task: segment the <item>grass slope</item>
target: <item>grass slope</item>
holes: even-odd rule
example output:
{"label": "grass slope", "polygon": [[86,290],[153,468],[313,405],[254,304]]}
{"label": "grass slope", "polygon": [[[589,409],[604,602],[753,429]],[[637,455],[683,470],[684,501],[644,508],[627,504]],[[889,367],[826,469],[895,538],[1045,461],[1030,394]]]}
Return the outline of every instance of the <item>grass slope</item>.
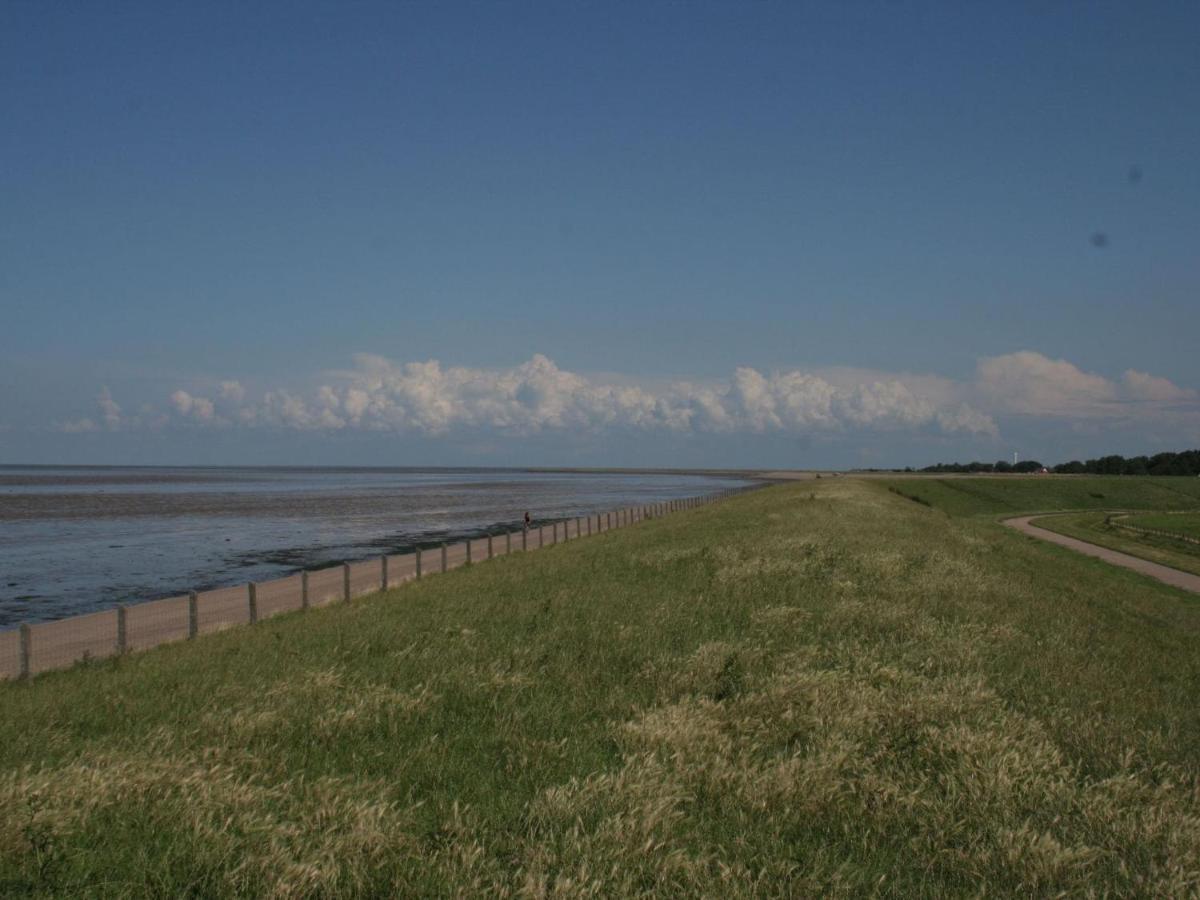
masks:
{"label": "grass slope", "polygon": [[[1107,514],[1103,512],[1084,512],[1049,516],[1037,519],[1035,524],[1043,528],[1188,572],[1200,575],[1200,547],[1155,535],[1142,535],[1114,527],[1106,523]],[[1146,525],[1142,527],[1161,527]],[[1141,516],[1136,521],[1140,524]],[[1124,521],[1135,521],[1131,518]]]}
{"label": "grass slope", "polygon": [[1151,529],[1157,529],[1180,534],[1193,539],[1200,539],[1200,513],[1192,512],[1188,513],[1164,514],[1147,514],[1132,516],[1122,520],[1125,524]]}
{"label": "grass slope", "polygon": [[1093,509],[1190,509],[1200,506],[1200,479],[1183,477],[1075,476],[1001,476],[984,478],[957,477],[951,478],[907,478],[887,479],[882,482],[904,495],[954,515],[990,515]]}
{"label": "grass slope", "polygon": [[1183,896],[1200,890],[1200,607],[1182,593],[974,518],[953,518],[889,493],[880,483],[840,479],[763,490],[726,503],[534,554],[504,558],[383,595],[0,689],[0,895],[129,896],[304,896],[921,895],[1072,892]]}

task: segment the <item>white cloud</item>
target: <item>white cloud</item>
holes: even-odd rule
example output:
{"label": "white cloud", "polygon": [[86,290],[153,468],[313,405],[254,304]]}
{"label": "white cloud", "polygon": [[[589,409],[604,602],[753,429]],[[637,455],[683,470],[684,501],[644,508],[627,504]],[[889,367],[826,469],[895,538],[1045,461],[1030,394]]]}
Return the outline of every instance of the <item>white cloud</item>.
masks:
{"label": "white cloud", "polygon": [[1031,351],[1022,352],[982,359],[978,365],[977,391],[987,402],[1000,410],[1024,415],[1070,419],[1144,419],[1160,417],[1178,418],[1178,410],[1166,407],[1196,401],[1199,396],[1196,391],[1179,387],[1167,379],[1130,369],[1124,372],[1120,380],[1111,380],[1099,374],[1086,372],[1065,360],[1055,360]]}
{"label": "white cloud", "polygon": [[203,427],[267,427],[301,430],[361,430],[431,436],[491,433],[514,436],[548,433],[593,434],[627,429],[676,434],[834,435],[915,434],[997,438],[1002,424],[1038,418],[1076,428],[1160,427],[1177,434],[1200,434],[1200,392],[1133,368],[1111,378],[1028,350],[979,360],[974,378],[958,382],[938,375],[885,372],[851,368],[801,369],[767,372],[743,365],[724,380],[663,382],[618,375],[586,376],[565,370],[540,353],[513,367],[498,370],[444,365],[437,361],[397,363],[377,355],[358,355],[349,370],[326,374],[313,390],[281,385],[254,396],[237,380],[214,381],[169,393],[167,406],[141,406],[136,414],[126,414],[106,387],[96,396],[97,414],[54,425],[57,431],[72,433],[169,427],[172,423]]}
{"label": "white cloud", "polygon": [[244,401],[246,393],[244,388],[237,380],[220,381],[219,390],[219,395],[221,399],[234,404],[240,404]]}
{"label": "white cloud", "polygon": [[177,416],[196,422],[235,422],[306,430],[354,428],[440,436],[455,430],[491,430],[517,435],[553,431],[596,432],[614,427],[683,432],[811,433],[867,429],[930,429],[947,433],[995,434],[995,422],[959,398],[948,399],[943,381],[926,378],[927,390],[918,378],[882,377],[854,380],[845,369],[832,381],[813,372],[797,370],[766,374],[749,367],[739,367],[726,383],[640,385],[630,379],[592,379],[559,368],[551,359],[539,354],[513,368],[497,370],[442,366],[437,360],[396,364],[378,355],[356,356],[354,369],[338,373],[308,397],[284,388],[267,391],[258,402],[245,403],[246,393],[238,382],[221,382],[222,417],[216,416],[212,402],[180,388],[169,396]]}
{"label": "white cloud", "polygon": [[1015,413],[1067,417],[1085,417],[1102,413],[1117,401],[1118,395],[1114,384],[1101,376],[1084,372],[1065,360],[1054,360],[1034,352],[1024,351],[981,360],[978,365],[978,385],[982,394],[999,407]]}
{"label": "white cloud", "polygon": [[180,416],[192,419],[201,423],[220,423],[215,414],[215,406],[212,400],[202,397],[194,396],[183,390],[176,390],[169,398],[172,405]]}
{"label": "white cloud", "polygon": [[1122,384],[1125,392],[1131,399],[1161,402],[1172,402],[1194,400],[1199,396],[1195,390],[1181,388],[1167,379],[1130,369],[1122,374]]}

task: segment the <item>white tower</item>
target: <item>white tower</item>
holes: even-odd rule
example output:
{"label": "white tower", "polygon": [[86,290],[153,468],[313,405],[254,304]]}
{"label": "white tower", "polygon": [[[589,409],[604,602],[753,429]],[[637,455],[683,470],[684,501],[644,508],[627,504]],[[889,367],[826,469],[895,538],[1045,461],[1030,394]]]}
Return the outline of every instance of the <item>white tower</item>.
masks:
{"label": "white tower", "polygon": [[1014,467],[1017,464],[1018,460],[1018,453],[1014,449],[1013,454],[1013,463]]}

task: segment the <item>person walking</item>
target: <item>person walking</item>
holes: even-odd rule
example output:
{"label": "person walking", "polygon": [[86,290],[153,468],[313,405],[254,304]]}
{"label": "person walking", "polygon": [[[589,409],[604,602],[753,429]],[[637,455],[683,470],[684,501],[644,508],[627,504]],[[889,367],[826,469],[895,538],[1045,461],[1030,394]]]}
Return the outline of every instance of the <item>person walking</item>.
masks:
{"label": "person walking", "polygon": [[523,523],[525,532],[528,532],[531,526],[531,516],[529,511],[525,511],[524,516]]}

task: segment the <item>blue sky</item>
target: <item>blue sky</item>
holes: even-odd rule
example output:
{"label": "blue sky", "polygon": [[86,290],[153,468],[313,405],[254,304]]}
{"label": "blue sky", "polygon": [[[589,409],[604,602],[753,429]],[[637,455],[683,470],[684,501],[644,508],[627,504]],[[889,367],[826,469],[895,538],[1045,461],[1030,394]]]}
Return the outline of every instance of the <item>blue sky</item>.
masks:
{"label": "blue sky", "polygon": [[857,466],[1027,455],[1047,460],[1200,445],[1200,353],[1195,320],[1200,279],[1200,5],[1182,4],[774,4],[518,3],[58,4],[6,2],[0,17],[0,462]]}

